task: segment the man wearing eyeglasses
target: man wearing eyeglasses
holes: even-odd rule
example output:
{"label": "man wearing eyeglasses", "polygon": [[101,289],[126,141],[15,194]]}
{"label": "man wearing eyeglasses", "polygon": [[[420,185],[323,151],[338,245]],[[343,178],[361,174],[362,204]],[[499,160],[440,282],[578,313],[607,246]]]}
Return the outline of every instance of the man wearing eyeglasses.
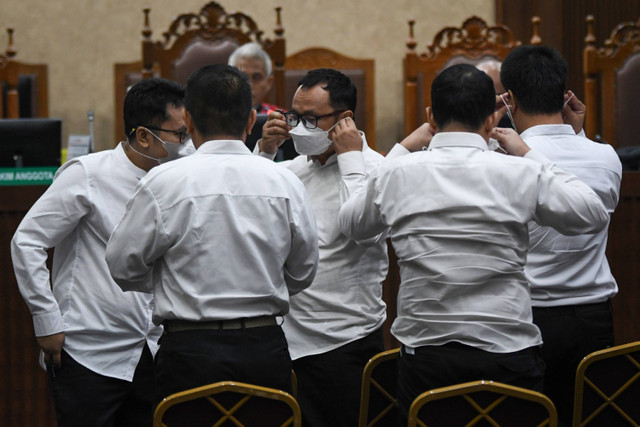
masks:
{"label": "man wearing eyeglasses", "polygon": [[[113,230],[124,214],[127,201],[133,195],[138,181],[160,162],[174,158],[177,153],[185,152],[186,130],[183,118],[183,88],[178,83],[160,79],[147,79],[136,84],[128,91],[124,103],[124,127],[130,130],[127,138],[114,149],[94,153],[68,161],[56,173],[53,183],[33,206],[18,227],[11,244],[13,266],[20,291],[32,314],[36,338],[41,350],[41,362],[47,371],[59,427],[76,426],[151,425],[154,406],[153,358],[162,329],[149,322],[153,306],[152,296],[137,292],[123,293],[110,276],[105,259],[106,244]],[[47,249],[55,247],[51,277],[46,265]]]}
{"label": "man wearing eyeglasses", "polygon": [[309,72],[300,82],[292,103],[292,109],[284,113],[274,111],[263,129],[263,136],[254,152],[259,151],[262,156],[273,158],[279,144],[292,136],[295,149],[300,155],[291,161],[279,163],[289,168],[302,180],[309,195],[318,227],[320,258],[318,270],[312,286],[291,298],[291,309],[283,324],[298,381],[298,397],[305,426],[357,426],[362,372],[366,362],[383,348],[381,327],[386,317],[386,307],[382,299],[382,282],[386,276],[388,266],[387,251],[384,236],[378,236],[361,246],[344,236],[338,228],[337,218],[342,201],[349,197],[341,178],[350,172],[351,165],[349,157],[337,159],[333,141],[340,139],[351,139],[360,149],[355,155],[361,157],[367,169],[372,169],[382,160],[382,156],[368,147],[364,133],[358,130],[353,120],[356,103],[356,88],[347,76],[333,69],[320,69]]}

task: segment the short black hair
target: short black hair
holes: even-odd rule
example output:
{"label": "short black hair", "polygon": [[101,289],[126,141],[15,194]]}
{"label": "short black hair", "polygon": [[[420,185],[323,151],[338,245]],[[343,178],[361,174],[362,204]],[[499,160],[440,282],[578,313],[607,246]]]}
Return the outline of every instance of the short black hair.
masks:
{"label": "short black hair", "polygon": [[322,83],[322,89],[329,91],[329,100],[330,106],[336,110],[350,110],[355,113],[357,101],[357,89],[349,77],[336,70],[327,68],[310,70],[298,83],[301,87],[307,89]]}
{"label": "short black hair", "polygon": [[167,106],[180,107],[184,106],[184,98],[185,94],[184,87],[178,83],[170,80],[159,78],[149,78],[141,81],[133,85],[127,92],[124,102],[124,112],[123,116],[125,128],[125,136],[130,140],[135,137],[133,132],[138,126],[159,127],[170,118],[167,111]]}
{"label": "short black hair", "polygon": [[471,131],[479,129],[485,121],[495,110],[495,91],[492,79],[484,72],[469,64],[458,64],[445,69],[433,80],[431,88],[431,99],[434,118],[437,126],[441,129],[451,122],[461,123]]}
{"label": "short black hair", "polygon": [[567,63],[559,52],[551,47],[543,46],[518,46],[503,61],[500,77],[505,90],[511,90],[516,98],[519,106],[524,112],[532,114],[553,114],[561,111],[564,104],[564,95],[568,70]]}
{"label": "short black hair", "polygon": [[186,85],[185,106],[192,118],[195,127],[203,137],[212,137],[218,135],[227,135],[241,137],[247,126],[252,108],[252,96],[250,84],[247,75],[236,68],[225,64],[218,64],[202,67],[191,74]]}

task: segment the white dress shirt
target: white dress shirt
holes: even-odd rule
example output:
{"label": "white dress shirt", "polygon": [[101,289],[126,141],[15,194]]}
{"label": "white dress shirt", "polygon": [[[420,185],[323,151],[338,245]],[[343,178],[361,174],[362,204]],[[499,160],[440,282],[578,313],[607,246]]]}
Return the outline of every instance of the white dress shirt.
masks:
{"label": "white dress shirt", "polygon": [[[552,306],[585,304],[603,302],[613,297],[617,292],[617,284],[610,270],[605,253],[607,244],[608,226],[594,234],[585,234],[577,236],[564,236],[554,229],[529,223],[530,248],[525,267],[525,274],[531,286],[532,306]],[[521,136],[530,147],[543,154],[561,168],[573,174],[592,188],[601,199],[610,216],[618,204],[622,169],[621,163],[615,151],[610,145],[597,143],[575,133],[570,125],[541,125],[532,127],[523,132]]]}
{"label": "white dress shirt", "polygon": [[155,168],[143,179],[127,207],[127,211],[108,243],[106,257],[112,276],[123,290],[136,290],[154,293],[156,302],[153,318],[156,325],[167,319],[197,321],[234,319],[267,315],[285,315],[289,309],[289,295],[299,292],[310,285],[316,272],[318,257],[317,235],[314,217],[302,183],[289,171],[267,160],[251,154],[242,141],[217,140],[205,142],[193,155]]}
{"label": "white dress shirt", "polygon": [[[130,162],[121,145],[113,150],[107,150],[70,160],[59,169],[52,184],[26,215],[14,235],[11,246],[14,269],[20,291],[31,311],[36,336],[46,336],[61,332],[65,333],[64,349],[74,360],[98,374],[131,381],[146,341],[154,355],[162,329],[154,326],[151,321],[153,302],[151,295],[136,292],[124,293],[111,278],[105,260],[106,243],[113,230],[124,214],[127,201],[133,194],[138,181],[147,173]],[[46,265],[47,249],[55,246],[51,278],[52,290]]]}
{"label": "white dress shirt", "polygon": [[428,150],[388,159],[366,181],[361,173],[360,186],[341,209],[339,219],[344,233],[357,239],[367,238],[389,228],[393,245],[399,258],[401,282],[398,298],[398,316],[392,327],[392,334],[406,346],[440,345],[454,341],[495,353],[507,353],[542,344],[539,330],[532,322],[529,287],[523,272],[528,245],[527,223],[532,219],[571,234],[597,231],[606,225],[608,215],[598,196],[575,177],[552,166],[548,160],[532,149],[524,159],[488,151],[486,141],[476,133],[436,133]]}
{"label": "white dress shirt", "polygon": [[[386,306],[382,298],[382,283],[386,276],[388,268],[388,258],[385,238],[379,238],[371,245],[359,245],[341,233],[338,224],[338,215],[341,203],[348,199],[348,188],[342,181],[342,176],[350,177],[351,163],[348,157],[332,155],[323,165],[307,156],[301,155],[292,160],[279,163],[293,171],[304,184],[310,199],[317,222],[320,259],[317,273],[312,285],[307,289],[291,298],[291,307],[283,325],[292,359],[324,353],[364,337],[380,328],[386,318]],[[363,147],[355,167],[359,168],[362,163],[367,171],[375,168],[384,159],[381,155],[368,147],[362,131]]]}

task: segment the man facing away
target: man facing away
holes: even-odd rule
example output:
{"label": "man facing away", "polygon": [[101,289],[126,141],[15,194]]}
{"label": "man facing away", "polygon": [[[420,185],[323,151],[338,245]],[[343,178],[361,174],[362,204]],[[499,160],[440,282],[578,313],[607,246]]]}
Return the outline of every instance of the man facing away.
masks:
{"label": "man facing away", "polygon": [[176,392],[219,381],[232,380],[291,391],[291,363],[286,341],[279,319],[289,311],[289,297],[310,286],[317,268],[318,254],[315,220],[303,185],[294,174],[272,162],[251,154],[242,141],[254,124],[256,113],[251,107],[251,89],[245,74],[228,65],[212,65],[196,70],[187,81],[185,100],[185,122],[197,150],[192,156],[155,169],[142,180],[123,217],[107,245],[106,259],[112,276],[123,290],[149,292],[155,295],[154,322],[165,326],[156,360],[157,385],[160,399]]}
{"label": "man facing away", "polygon": [[[617,284],[610,270],[605,253],[608,233],[608,225],[597,233],[566,236],[551,228],[532,223],[529,226],[530,249],[525,267],[525,274],[531,286],[534,323],[540,328],[543,340],[542,355],[546,365],[544,391],[556,405],[561,425],[571,425],[576,369],[581,359],[590,353],[614,345],[611,299],[617,292]],[[592,188],[602,201],[610,217],[618,203],[622,169],[618,156],[610,145],[596,143],[575,132],[581,132],[584,107],[572,94],[565,95],[567,66],[561,55],[551,48],[542,46],[523,46],[512,51],[504,61],[501,78],[509,94],[511,112],[515,126],[520,135],[531,148],[542,153],[559,167],[575,175]],[[576,128],[563,122],[567,116]]]}
{"label": "man facing away", "polygon": [[[183,118],[184,89],[176,83],[160,79],[147,79],[136,84],[127,93],[124,103],[124,122],[129,136],[115,148],[70,160],[59,169],[52,184],[26,215],[14,235],[11,246],[13,264],[19,288],[32,314],[35,332],[47,369],[59,426],[151,426],[154,407],[153,356],[162,330],[150,322],[153,301],[151,295],[135,292],[124,294],[112,280],[104,258],[107,240],[124,213],[127,200],[132,196],[139,180],[160,161],[176,158],[185,148],[187,136]],[[50,283],[46,265],[47,249],[55,247]]]}
{"label": "man facing away", "polygon": [[[495,92],[491,78],[471,65],[456,65],[444,70],[432,83],[432,110],[428,110],[429,125],[424,125],[393,149],[381,166],[367,178],[363,170],[352,182],[361,184],[341,209],[339,218],[342,232],[356,239],[366,239],[388,229],[399,260],[401,280],[398,298],[398,314],[391,331],[402,344],[398,367],[398,400],[401,415],[405,422],[411,402],[423,391],[468,381],[486,379],[542,391],[543,363],[539,355],[539,347],[542,342],[538,328],[532,322],[529,287],[523,271],[528,245],[527,223],[532,219],[571,235],[597,231],[606,225],[608,215],[598,196],[575,177],[556,168],[543,156],[528,147],[513,130],[495,129]],[[490,135],[497,139],[511,156],[489,151],[487,144]],[[340,156],[357,148],[339,144],[336,149]]]}
{"label": "man facing away", "polygon": [[337,157],[332,140],[348,139],[359,148],[353,153],[359,167],[362,163],[366,170],[372,170],[380,163],[382,156],[367,146],[364,133],[358,130],[352,120],[356,105],[356,88],[347,76],[333,69],[317,69],[309,72],[300,82],[292,103],[292,109],[284,114],[273,112],[264,127],[262,140],[258,144],[262,156],[273,158],[279,144],[292,136],[296,150],[300,155],[291,161],[280,163],[295,173],[304,184],[310,198],[318,228],[320,258],[318,270],[312,286],[291,298],[291,309],[283,324],[298,381],[298,398],[306,426],[357,426],[362,375],[366,362],[383,348],[381,327],[386,317],[386,307],[382,299],[382,282],[386,276],[388,263],[385,239],[378,235],[370,246],[361,246],[340,232],[337,219],[341,203],[349,197],[342,178],[350,173],[352,162],[348,156]]}

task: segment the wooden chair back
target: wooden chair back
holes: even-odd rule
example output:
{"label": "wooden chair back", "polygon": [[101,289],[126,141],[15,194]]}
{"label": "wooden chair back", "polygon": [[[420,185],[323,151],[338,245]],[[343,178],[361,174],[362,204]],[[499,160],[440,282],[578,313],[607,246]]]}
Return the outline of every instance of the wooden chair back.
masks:
{"label": "wooden chair back", "polygon": [[[511,50],[521,44],[510,29],[503,25],[490,26],[482,19],[476,16],[472,16],[463,22],[462,27],[446,27],[439,31],[423,53],[419,53],[415,50],[417,45],[414,34],[414,20],[409,21],[409,37],[406,43],[407,51],[404,61],[405,130],[406,136],[426,121],[425,108],[431,104],[430,90],[432,82],[441,71],[449,66],[461,63],[469,63],[475,65],[489,59],[503,60]],[[532,17],[533,33],[530,44],[540,44],[539,27],[540,21],[539,17]]]}
{"label": "wooden chair back", "polygon": [[46,64],[31,64],[18,61],[15,58],[17,54],[13,39],[13,28],[7,29],[8,37],[8,46],[4,55],[0,54],[0,84],[1,88],[0,111],[0,118],[48,118],[48,72]]}
{"label": "wooden chair back", "polygon": [[635,129],[637,113],[640,109],[640,32],[640,18],[635,22],[624,22],[615,27],[603,46],[597,46],[594,28],[595,18],[590,15],[586,17],[587,25],[583,63],[584,70],[586,117],[585,130],[588,138],[605,141],[616,148],[640,144]]}
{"label": "wooden chair back", "polygon": [[275,7],[276,21],[273,39],[263,37],[264,33],[250,16],[240,12],[228,12],[217,2],[211,1],[203,6],[199,12],[182,14],[176,17],[162,34],[161,39],[154,41],[150,21],[151,8],[143,9],[144,19],[142,33],[142,60],[115,64],[115,113],[116,141],[124,137],[123,120],[123,103],[128,87],[143,78],[156,77],[169,78],[184,85],[192,72],[205,65],[227,63],[230,55],[238,47],[249,42],[258,42],[271,57],[274,80],[273,91],[268,101],[280,105],[284,102],[284,65],[286,57],[284,31],[281,22],[281,7]]}
{"label": "wooden chair back", "polygon": [[310,70],[320,68],[331,68],[339,71],[346,75],[352,80],[358,91],[356,110],[354,116],[354,120],[359,129],[365,132],[368,144],[374,150],[376,146],[375,107],[375,61],[371,59],[349,57],[330,49],[319,47],[312,47],[298,52],[287,57],[285,64],[285,103],[279,105],[284,108],[290,107],[300,79]]}

